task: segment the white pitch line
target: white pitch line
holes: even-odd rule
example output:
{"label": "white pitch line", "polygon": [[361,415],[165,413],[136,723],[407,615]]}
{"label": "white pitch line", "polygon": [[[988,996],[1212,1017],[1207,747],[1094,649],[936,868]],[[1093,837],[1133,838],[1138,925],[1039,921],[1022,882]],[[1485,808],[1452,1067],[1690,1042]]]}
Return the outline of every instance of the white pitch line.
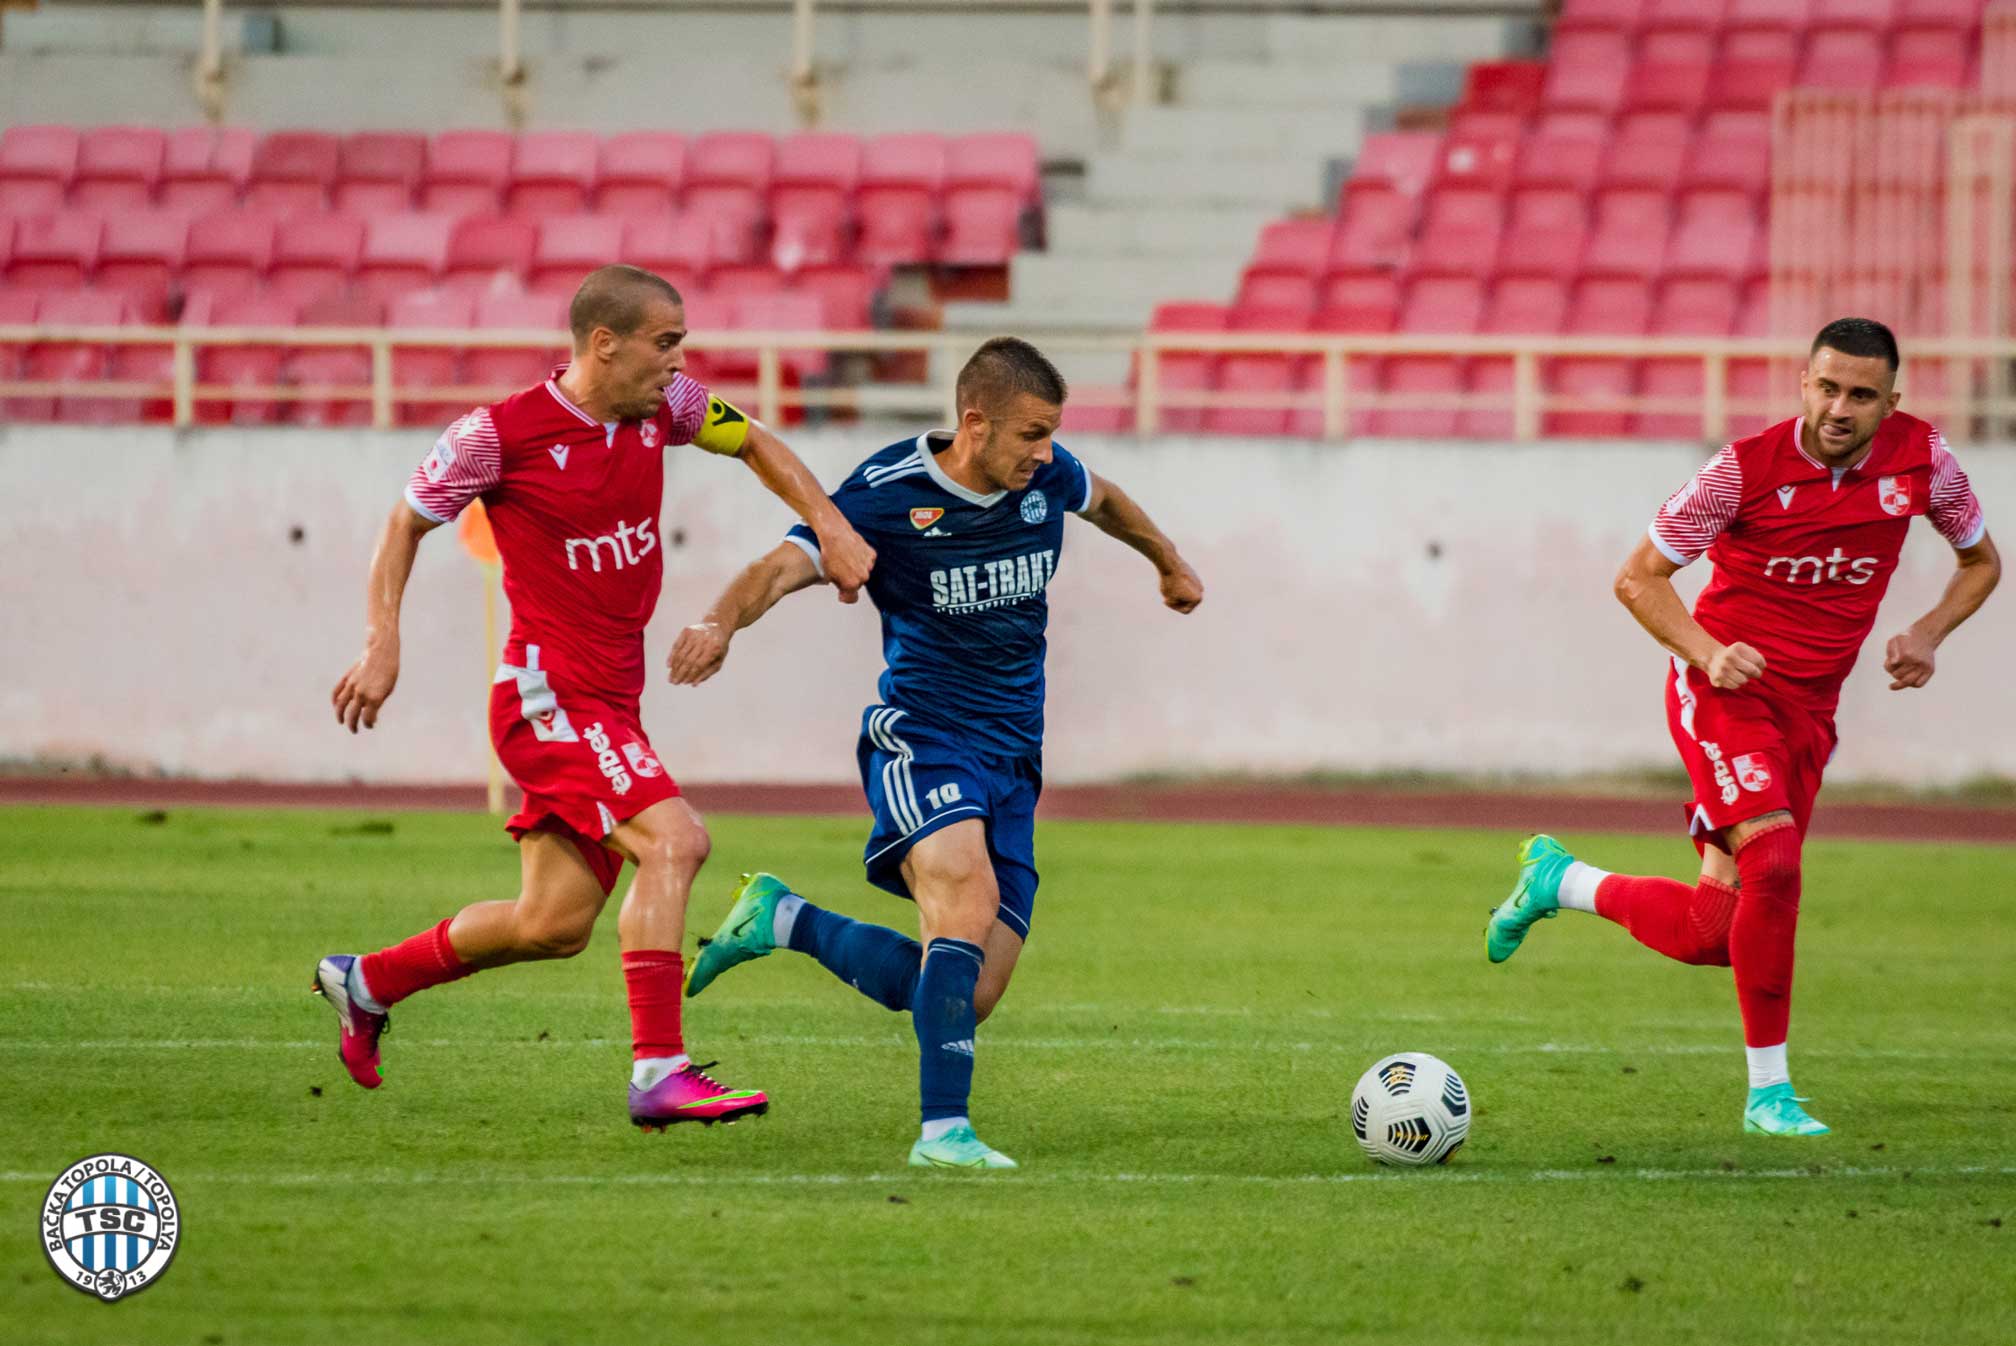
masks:
{"label": "white pitch line", "polygon": [[[355,1173],[175,1173],[174,1182],[276,1187],[455,1185],[462,1188],[501,1186],[766,1186],[795,1187],[884,1185],[917,1178],[915,1173],[828,1174],[621,1173],[609,1174],[440,1173],[381,1170]],[[1560,1183],[1605,1182],[1865,1180],[2016,1175],[2016,1167],[1979,1165],[1916,1168],[1847,1166],[1832,1168],[1814,1166],[1755,1170],[1618,1168],[1526,1171],[1435,1169],[1424,1178],[1428,1183]],[[1226,1185],[1288,1188],[1410,1181],[1414,1176],[1405,1170],[1299,1174],[1022,1172],[993,1175],[988,1184],[1167,1186]],[[53,1175],[38,1171],[0,1171],[0,1183],[48,1184]]]}

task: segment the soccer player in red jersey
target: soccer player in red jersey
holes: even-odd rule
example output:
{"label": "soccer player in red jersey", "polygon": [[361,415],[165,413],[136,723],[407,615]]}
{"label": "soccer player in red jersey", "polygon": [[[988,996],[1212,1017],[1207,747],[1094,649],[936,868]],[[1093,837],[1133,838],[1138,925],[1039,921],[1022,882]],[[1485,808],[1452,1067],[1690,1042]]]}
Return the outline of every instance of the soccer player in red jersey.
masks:
{"label": "soccer player in red jersey", "polygon": [[[1521,847],[1519,882],[1487,927],[1487,954],[1494,963],[1511,957],[1534,922],[1563,908],[1592,912],[1621,925],[1643,944],[1684,963],[1732,967],[1750,1069],[1745,1131],[1786,1137],[1827,1133],[1793,1095],[1786,1055],[1795,932],[1801,892],[1801,848],[1823,772],[1836,744],[1834,714],[1840,689],[1872,627],[1912,519],[1923,514],[1955,550],[1958,567],[1935,606],[1887,642],[1884,665],[1893,691],[1925,686],[1934,674],[1937,647],[1983,603],[2000,578],[1999,557],[1967,479],[1934,427],[1897,409],[1898,347],[1887,327],[1864,319],[1841,319],[1820,330],[1802,378],[1803,414],[1724,448],[1664,505],[1616,578],[1616,596],[1673,659],[1665,684],[1669,727],[1694,789],[1689,828],[1703,861],[1698,882],[1611,874],[1577,860],[1549,836],[1530,837]],[[1706,554],[1715,568],[1690,617],[1670,581],[1675,571]]]}
{"label": "soccer player in red jersey", "polygon": [[319,961],[314,988],[334,1005],[340,1022],[339,1056],[355,1081],[368,1089],[381,1084],[378,1044],[391,1006],[417,991],[507,963],[573,956],[582,950],[627,858],[637,869],[617,923],[635,1045],[629,1108],[635,1125],[725,1121],[767,1110],[763,1093],[722,1088],[691,1062],[682,1045],[682,942],[689,891],[711,845],[705,827],[657,756],[640,724],[645,627],[657,603],[664,565],[660,533],[665,449],[686,444],[739,459],[817,533],[843,600],[854,601],[875,556],[786,444],[684,375],[682,298],[664,279],[630,266],[609,266],[590,274],[571,301],[572,361],[543,383],[457,420],[420,465],[382,531],[369,572],[365,651],[333,689],[335,718],[352,731],[373,727],[399,676],[401,600],[422,538],[481,497],[494,531],[513,619],[490,701],[492,742],[525,799],[506,827],[521,844],[522,889],[516,900],[477,903],[411,938],[367,956],[335,955]]}

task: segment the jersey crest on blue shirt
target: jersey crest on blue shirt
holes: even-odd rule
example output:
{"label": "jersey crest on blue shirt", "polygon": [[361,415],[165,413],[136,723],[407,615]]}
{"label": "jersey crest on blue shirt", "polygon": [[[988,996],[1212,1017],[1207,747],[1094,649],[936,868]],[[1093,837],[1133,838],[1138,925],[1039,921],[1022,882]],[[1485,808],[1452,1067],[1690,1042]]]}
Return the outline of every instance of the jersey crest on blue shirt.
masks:
{"label": "jersey crest on blue shirt", "polygon": [[[867,589],[880,614],[886,668],[879,685],[881,701],[967,737],[976,751],[995,756],[1035,756],[1042,744],[1048,585],[1058,569],[1065,516],[1089,505],[1092,476],[1061,444],[1025,489],[981,495],[951,481],[934,456],[950,445],[950,432],[934,432],[888,446],[862,463],[831,496],[837,508],[878,552]],[[816,555],[817,537],[801,523],[789,537]]]}

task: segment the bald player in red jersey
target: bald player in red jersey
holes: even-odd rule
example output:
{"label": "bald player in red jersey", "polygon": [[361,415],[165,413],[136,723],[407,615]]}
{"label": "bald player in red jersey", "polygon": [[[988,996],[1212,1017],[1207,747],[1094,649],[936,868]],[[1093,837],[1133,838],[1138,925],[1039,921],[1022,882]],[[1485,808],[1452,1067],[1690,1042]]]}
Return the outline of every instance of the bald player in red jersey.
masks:
{"label": "bald player in red jersey", "polygon": [[[1683,963],[1733,967],[1750,1069],[1745,1131],[1783,1137],[1826,1134],[1792,1092],[1786,1053],[1803,841],[1825,767],[1836,745],[1834,714],[1841,688],[1871,630],[1913,518],[1925,516],[1956,552],[1957,569],[1934,607],[1886,643],[1885,666],[1892,691],[1923,687],[1933,677],[1937,647],[1982,604],[2000,579],[1999,557],[1966,476],[1931,425],[1897,410],[1898,346],[1888,329],[1870,320],[1841,319],[1821,329],[1802,377],[1803,415],[1725,448],[1665,504],[1615,580],[1616,595],[1672,658],[1665,693],[1670,731],[1694,788],[1688,826],[1704,862],[1697,883],[1607,873],[1577,860],[1549,836],[1530,837],[1520,850],[1520,881],[1487,927],[1487,954],[1494,963],[1510,958],[1535,922],[1564,908],[1593,912],[1625,927],[1640,942]],[[1670,576],[1705,553],[1715,568],[1690,617]]]}
{"label": "bald player in red jersey", "polygon": [[722,1088],[685,1055],[680,1012],[684,975],[680,950],[690,887],[710,848],[706,829],[646,737],[638,713],[645,676],[643,633],[662,587],[664,455],[682,444],[739,459],[816,532],[845,602],[865,583],[875,556],[785,443],[683,374],[684,311],[679,293],[657,275],[614,265],[589,275],[570,304],[573,358],[544,382],[456,421],[419,466],[381,534],[370,570],[365,650],[332,692],[336,719],[352,731],[373,727],[399,676],[399,606],[421,539],[477,499],[484,500],[503,564],[513,623],[492,688],[491,733],[501,762],[523,791],[524,806],[506,825],[520,844],[522,885],[516,900],[477,903],[411,938],[367,956],[333,955],[319,961],[314,987],[338,1012],[340,1060],[360,1086],[379,1087],[379,1043],[391,1005],[420,990],[507,963],[574,956],[583,949],[626,859],[637,867],[617,925],[633,1028],[632,1123],[655,1130],[679,1121],[726,1122],[767,1109],[763,1093]]}

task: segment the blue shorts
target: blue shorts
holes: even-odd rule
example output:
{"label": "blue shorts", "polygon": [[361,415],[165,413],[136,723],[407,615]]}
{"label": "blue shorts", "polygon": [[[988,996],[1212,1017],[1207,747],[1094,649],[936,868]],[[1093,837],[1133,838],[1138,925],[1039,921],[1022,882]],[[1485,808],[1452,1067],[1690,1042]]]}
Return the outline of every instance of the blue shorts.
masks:
{"label": "blue shorts", "polygon": [[868,878],[874,885],[905,899],[913,898],[901,874],[901,862],[913,845],[939,828],[971,817],[983,821],[1000,897],[999,920],[1027,939],[1039,877],[1034,866],[1034,813],[1041,790],[1040,764],[1035,759],[979,755],[951,734],[888,706],[874,705],[866,709],[856,754],[874,823],[863,854]]}

